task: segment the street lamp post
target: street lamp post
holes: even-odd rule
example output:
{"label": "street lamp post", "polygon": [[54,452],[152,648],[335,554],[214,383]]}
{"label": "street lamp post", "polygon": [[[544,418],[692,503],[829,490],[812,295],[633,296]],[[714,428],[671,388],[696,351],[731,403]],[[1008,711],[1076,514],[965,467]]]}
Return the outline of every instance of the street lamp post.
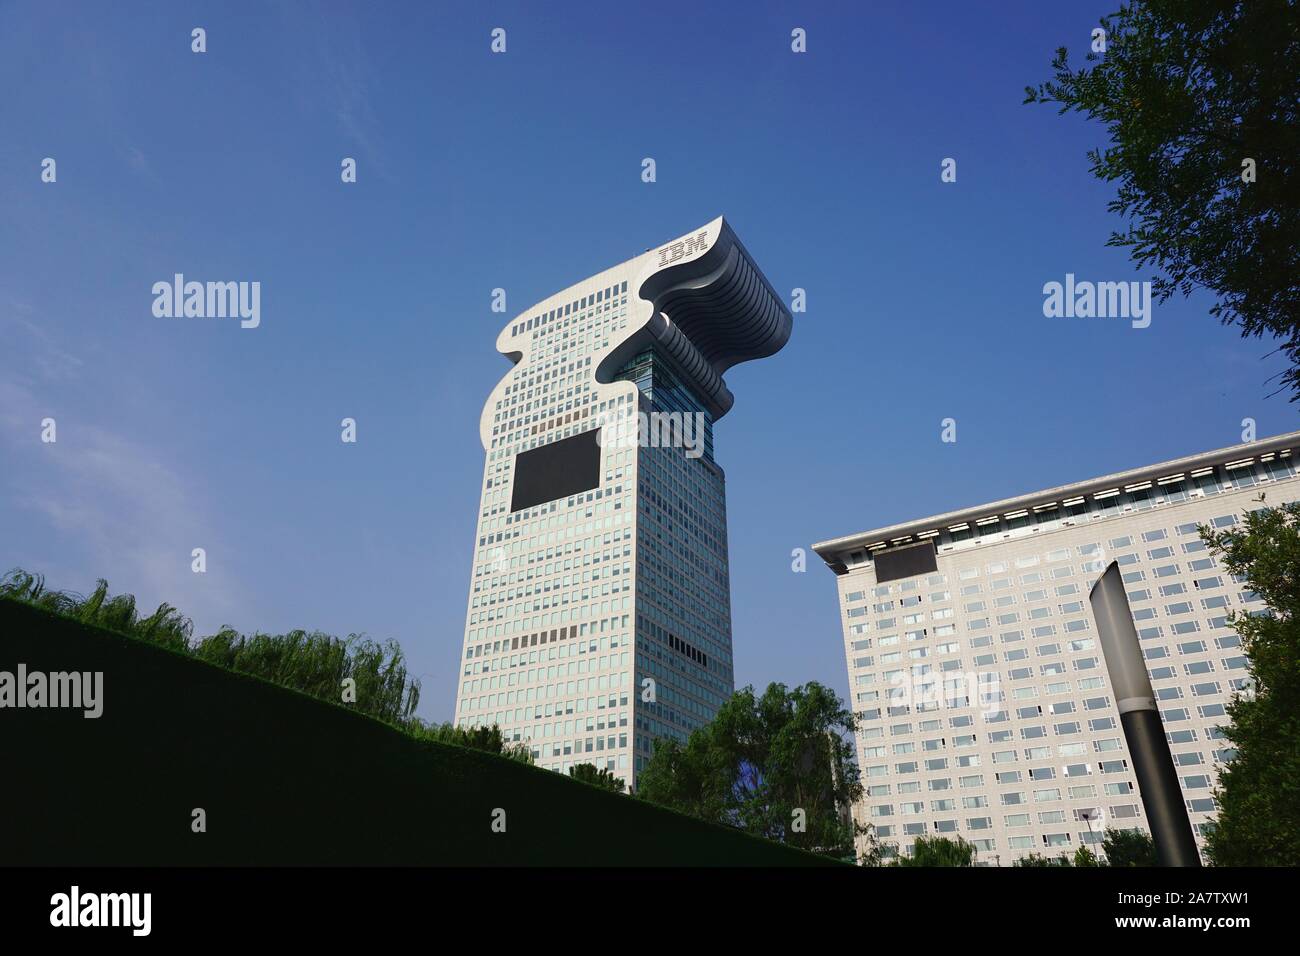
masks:
{"label": "street lamp post", "polygon": [[1112,561],[1091,591],[1089,598],[1113,691],[1160,866],[1200,867],[1200,859],[1127,599],[1118,565]]}

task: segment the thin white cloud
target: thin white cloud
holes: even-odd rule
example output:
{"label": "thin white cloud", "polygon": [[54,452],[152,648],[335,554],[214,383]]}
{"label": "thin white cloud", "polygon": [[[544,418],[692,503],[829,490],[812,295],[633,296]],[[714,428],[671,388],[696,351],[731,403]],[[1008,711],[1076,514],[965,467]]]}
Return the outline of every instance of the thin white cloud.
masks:
{"label": "thin white cloud", "polygon": [[[59,550],[63,573],[77,572],[78,581],[50,580],[50,586],[84,591],[100,576],[108,579],[113,593],[133,592],[146,611],[166,600],[194,618],[198,633],[209,632],[241,612],[229,574],[193,574],[189,556],[193,546],[220,552],[220,541],[195,490],[200,486],[168,460],[165,446],[156,447],[93,419],[97,411],[88,398],[113,382],[79,381],[94,374],[81,359],[63,347],[19,306],[11,302],[0,320],[0,335],[9,344],[0,360],[0,455],[7,464],[3,477],[6,488],[0,504],[0,525],[17,524],[3,519],[4,511],[14,508],[44,521],[40,540],[24,543],[11,536],[1,543],[7,566],[26,566],[34,555]],[[41,421],[55,418],[58,439],[50,445],[41,441]]]}
{"label": "thin white cloud", "polygon": [[299,63],[297,98],[304,108],[325,110],[333,116],[345,136],[359,147],[367,166],[383,179],[391,181],[392,177],[384,160],[380,121],[373,107],[372,89],[375,75],[370,58],[361,41],[362,27],[355,21],[341,28],[339,18],[348,14],[331,6],[327,14],[318,9],[307,13],[298,5],[282,5],[281,11],[286,30],[293,38],[292,49],[303,50],[307,54]]}
{"label": "thin white cloud", "polygon": [[125,159],[128,167],[137,173],[147,177],[153,178],[153,171],[148,159],[141,149],[133,145],[125,147]]}

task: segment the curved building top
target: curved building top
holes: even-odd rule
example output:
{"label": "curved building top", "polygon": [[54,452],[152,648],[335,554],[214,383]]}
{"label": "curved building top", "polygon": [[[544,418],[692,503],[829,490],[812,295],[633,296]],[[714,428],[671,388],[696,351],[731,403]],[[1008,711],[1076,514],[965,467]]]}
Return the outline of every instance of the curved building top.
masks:
{"label": "curved building top", "polygon": [[[501,381],[485,405],[480,429],[485,449],[491,447],[495,407],[523,370],[536,368],[563,352],[583,355],[595,386],[634,387],[614,380],[616,374],[630,359],[651,346],[687,379],[715,420],[729,411],[735,401],[722,376],[738,363],[775,354],[787,343],[794,324],[791,313],[722,216],[705,225],[542,300],[511,319],[498,336],[497,348],[517,365]],[[557,341],[545,331],[578,310],[599,309],[612,289],[619,289],[626,298],[626,317],[591,347],[566,337]]]}

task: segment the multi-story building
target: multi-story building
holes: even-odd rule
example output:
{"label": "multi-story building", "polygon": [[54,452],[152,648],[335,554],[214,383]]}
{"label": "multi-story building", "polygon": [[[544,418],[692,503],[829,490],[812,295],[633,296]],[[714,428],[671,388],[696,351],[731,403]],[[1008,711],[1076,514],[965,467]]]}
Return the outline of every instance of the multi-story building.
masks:
{"label": "multi-story building", "polygon": [[1269,505],[1299,499],[1300,431],[819,543],[814,547],[837,576],[853,710],[858,714],[857,752],[865,793],[855,812],[859,823],[872,824],[880,841],[906,853],[918,835],[962,836],[975,844],[983,865],[1006,865],[1031,852],[1054,856],[1100,840],[1104,828],[1146,828],[1141,802],[1088,602],[1090,588],[1111,560],[1119,563],[1198,843],[1214,814],[1217,767],[1232,756],[1220,730],[1227,702],[1248,676],[1248,663],[1226,615],[1263,609],[1258,598],[1219,566],[1198,535],[1198,526],[1232,527],[1265,496]]}
{"label": "multi-story building", "polygon": [[713,425],[734,403],[722,376],[733,364],[774,354],[787,342],[793,317],[722,217],[699,229],[565,289],[514,317],[498,336],[497,347],[514,364],[486,401],[479,426],[486,459],[456,711],[460,726],[500,726],[508,741],[528,744],[538,765],[563,772],[578,763],[594,763],[633,784],[657,737],[684,738],[709,721],[733,689],[724,471],[713,460]]}

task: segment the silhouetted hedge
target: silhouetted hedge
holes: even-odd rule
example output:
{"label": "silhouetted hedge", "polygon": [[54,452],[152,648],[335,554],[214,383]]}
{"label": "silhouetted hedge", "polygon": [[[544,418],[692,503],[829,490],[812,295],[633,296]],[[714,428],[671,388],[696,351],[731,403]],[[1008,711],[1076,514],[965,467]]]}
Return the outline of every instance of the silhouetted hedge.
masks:
{"label": "silhouetted hedge", "polygon": [[[0,598],[0,670],[103,672],[103,716],[86,720],[80,710],[0,709],[0,745],[5,771],[0,810],[7,834],[0,842],[0,865],[302,864],[551,865],[825,865],[824,859],[583,784],[502,756],[419,737],[346,706],[275,686],[257,676],[212,665],[189,651],[101,628],[16,600]],[[205,813],[207,832],[193,833],[194,810]],[[494,815],[505,822],[504,832],[493,832]]]}

